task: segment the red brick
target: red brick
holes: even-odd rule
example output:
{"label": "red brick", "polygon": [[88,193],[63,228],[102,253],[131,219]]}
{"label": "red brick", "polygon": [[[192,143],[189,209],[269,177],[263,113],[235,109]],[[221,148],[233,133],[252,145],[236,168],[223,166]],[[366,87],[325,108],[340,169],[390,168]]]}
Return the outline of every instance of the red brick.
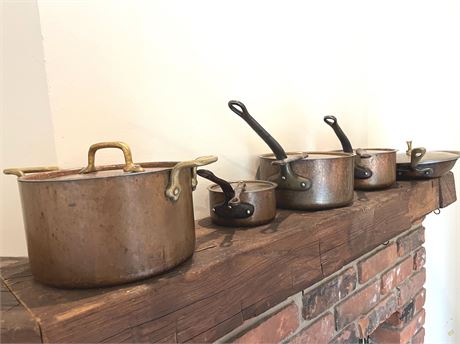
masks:
{"label": "red brick", "polygon": [[298,328],[299,324],[299,319],[298,308],[293,302],[273,315],[259,323],[241,336],[233,341],[235,343],[246,343],[250,344],[263,343],[277,343],[286,338]]}
{"label": "red brick", "polygon": [[360,316],[366,313],[380,301],[380,281],[378,280],[369,284],[362,289],[356,292],[335,307],[336,323],[336,330],[342,329],[346,325],[358,318]]}
{"label": "red brick", "polygon": [[409,342],[416,332],[420,330],[424,324],[425,318],[425,311],[422,309],[405,327],[401,329],[381,326],[374,331],[371,335],[372,340],[377,343],[395,343],[405,344]]}
{"label": "red brick", "polygon": [[379,325],[393,314],[397,309],[397,297],[395,294],[391,294],[383,300],[378,304],[367,314],[359,319],[357,323],[358,324],[359,336],[361,338],[367,338]]}
{"label": "red brick", "polygon": [[414,312],[417,313],[422,309],[425,303],[426,295],[426,289],[424,288],[415,296],[414,301]]}
{"label": "red brick", "polygon": [[339,275],[332,278],[310,291],[304,292],[303,299],[303,317],[308,320],[313,319],[325,311],[339,301],[351,293],[356,287],[357,280],[355,268],[349,268]]}
{"label": "red brick", "polygon": [[412,344],[422,344],[424,343],[425,329],[422,327],[413,337],[411,343]]}
{"label": "red brick", "polygon": [[402,328],[413,319],[414,315],[418,313],[424,306],[426,290],[423,287],[416,296],[408,303],[402,308],[398,310],[388,318],[382,326],[391,327],[395,327]]}
{"label": "red brick", "polygon": [[425,282],[426,278],[426,272],[425,267],[421,270],[410,277],[410,278],[400,285],[397,288],[399,292],[399,298],[398,302],[400,306],[407,304],[422,288]]}
{"label": "red brick", "polygon": [[410,253],[420,246],[425,242],[425,230],[423,227],[419,227],[405,236],[398,239],[397,243],[398,249],[398,255],[401,257],[406,255]]}
{"label": "red brick", "polygon": [[392,266],[398,257],[397,251],[397,247],[395,243],[394,243],[368,257],[358,262],[358,267],[359,283],[365,283],[371,279],[375,276],[380,272]]}
{"label": "red brick", "polygon": [[359,343],[359,339],[358,332],[354,323],[352,323],[346,327],[329,342],[329,344],[344,344]]}
{"label": "red brick", "polygon": [[414,270],[419,270],[425,265],[426,259],[426,251],[424,247],[419,248],[414,254],[414,258],[413,267]]}
{"label": "red brick", "polygon": [[[327,313],[316,321],[307,327],[303,329],[296,335],[289,339],[286,343],[294,344],[317,343],[327,343],[331,340],[335,333],[334,328],[334,317],[331,313]],[[269,343],[276,342],[270,339]]]}
{"label": "red brick", "polygon": [[407,304],[401,309],[400,309],[391,315],[382,325],[382,326],[387,327],[396,327],[401,328],[403,327],[412,320],[415,313],[414,308],[414,300],[413,300]]}
{"label": "red brick", "polygon": [[393,268],[381,275],[381,294],[386,294],[391,291],[405,280],[412,274],[413,270],[413,262],[412,257],[408,257],[400,263]]}

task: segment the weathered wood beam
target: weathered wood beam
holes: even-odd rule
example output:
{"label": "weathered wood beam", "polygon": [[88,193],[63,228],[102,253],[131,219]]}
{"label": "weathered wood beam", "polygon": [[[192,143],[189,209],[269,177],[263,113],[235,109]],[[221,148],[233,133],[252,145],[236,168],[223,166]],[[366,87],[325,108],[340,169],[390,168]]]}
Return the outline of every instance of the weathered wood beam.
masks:
{"label": "weathered wood beam", "polygon": [[66,290],[47,287],[35,282],[30,274],[27,259],[17,259],[15,263],[2,269],[2,279],[20,302],[25,305],[40,327],[43,341],[51,342],[210,342],[224,335],[248,319],[261,313],[290,296],[340,269],[348,263],[406,230],[432,211],[455,201],[455,188],[452,173],[439,179],[401,182],[389,190],[356,193],[357,197],[352,206],[325,211],[309,212],[297,212],[281,210],[271,224],[249,229],[235,229],[216,227],[207,219],[196,221],[197,245],[195,254],[191,259],[168,273],[136,283],[116,287],[85,290]]}

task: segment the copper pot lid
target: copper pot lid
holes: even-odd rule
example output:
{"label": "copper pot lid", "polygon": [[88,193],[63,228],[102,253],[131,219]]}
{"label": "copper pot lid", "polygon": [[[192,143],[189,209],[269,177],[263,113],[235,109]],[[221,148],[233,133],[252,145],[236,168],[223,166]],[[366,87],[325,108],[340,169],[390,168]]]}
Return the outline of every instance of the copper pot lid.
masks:
{"label": "copper pot lid", "polygon": [[[61,181],[70,181],[96,179],[102,179],[116,177],[121,177],[137,175],[147,173],[154,173],[172,169],[178,162],[144,162],[135,164],[143,169],[142,170],[134,171],[124,171],[125,165],[123,164],[111,165],[105,165],[97,166],[95,171],[84,173],[84,169],[80,168],[68,169],[60,169],[54,166],[53,170],[48,170],[37,168],[33,171],[28,169],[18,169],[25,174],[23,175],[19,175],[20,179],[19,180],[24,182]],[[12,175],[8,172],[15,169],[9,169],[4,172]]]}
{"label": "copper pot lid", "polygon": [[[354,154],[355,154],[361,157],[366,157],[374,155],[385,154],[392,154],[397,152],[398,150],[397,149],[387,148],[356,148],[358,149],[353,149]],[[343,150],[335,150],[332,152],[343,152]]]}
{"label": "copper pot lid", "polygon": [[416,159],[418,160],[416,165],[420,165],[437,163],[456,160],[460,158],[460,151],[451,151],[447,150],[443,151],[426,151],[426,149],[422,147],[412,149],[412,141],[407,141],[408,148],[405,153],[397,153],[397,164],[403,165],[406,164],[410,164]]}
{"label": "copper pot lid", "polygon": [[301,160],[326,160],[331,159],[350,158],[356,155],[353,153],[348,153],[340,151],[323,152],[319,151],[304,152],[300,151],[293,152],[286,152],[287,158],[282,161],[276,159],[275,154],[271,153],[260,155],[259,157],[263,159],[273,160],[277,162],[279,161],[279,164]]}
{"label": "copper pot lid", "polygon": [[[216,161],[217,157],[211,156],[200,157],[194,160],[181,162],[156,162],[134,163],[129,146],[125,143],[117,141],[118,142],[102,142],[91,145],[88,151],[88,165],[82,169],[60,169],[54,166],[49,167],[15,168],[3,170],[5,174],[13,174],[19,177],[19,181],[35,182],[42,181],[69,181],[95,179],[99,179],[130,176],[146,173],[155,173],[172,170],[178,170],[189,167],[190,168],[209,164]],[[125,162],[125,164],[104,165],[96,167],[95,162],[96,151],[106,148],[116,148],[122,150]],[[29,175],[25,174],[32,173]]]}
{"label": "copper pot lid", "polygon": [[[169,171],[169,181],[165,192],[167,197],[172,201],[178,201],[182,189],[179,179],[179,174],[182,169],[190,168],[195,171],[196,167],[206,165],[218,160],[216,156],[208,156],[200,157],[194,160],[179,162],[171,162],[147,163],[137,164],[133,163],[131,151],[128,145],[122,142],[104,142],[91,145],[88,152],[88,166],[82,169],[74,169],[60,170],[56,167],[32,168],[17,168],[7,169],[3,171],[6,174],[12,174],[18,176],[18,182],[58,182],[81,181],[100,179],[126,177],[136,177],[136,175],[148,173],[156,173],[167,170]],[[125,161],[125,165],[108,165],[95,167],[95,157],[96,151],[103,148],[116,148],[122,150]],[[192,172],[192,179],[191,184],[193,190],[197,186],[196,174]],[[26,173],[34,173],[27,176]]]}
{"label": "copper pot lid", "polygon": [[[244,181],[230,182],[229,183],[235,191],[238,187],[242,187],[242,193],[249,192],[254,192],[265,191],[276,188],[277,184],[269,181],[257,180],[242,180]],[[208,190],[212,192],[223,193],[222,187],[217,184],[214,184],[210,186],[209,185]]]}

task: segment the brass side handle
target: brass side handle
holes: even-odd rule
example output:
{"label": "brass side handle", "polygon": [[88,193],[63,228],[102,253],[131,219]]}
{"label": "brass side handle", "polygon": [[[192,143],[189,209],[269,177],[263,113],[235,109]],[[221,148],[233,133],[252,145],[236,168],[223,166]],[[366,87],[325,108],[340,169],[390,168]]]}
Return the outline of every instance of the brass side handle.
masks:
{"label": "brass side handle", "polygon": [[[196,159],[195,160],[180,162],[175,165],[171,171],[168,185],[165,193],[167,198],[174,202],[178,200],[182,190],[179,180],[180,170],[188,168],[192,168],[193,170],[197,167],[207,165],[212,163],[218,160],[217,156],[204,156]],[[192,187],[196,186],[196,180],[194,183],[193,178],[195,175],[195,171],[192,171]]]}
{"label": "brass side handle", "polygon": [[124,156],[125,162],[125,166],[123,167],[123,171],[128,172],[143,172],[144,170],[141,166],[133,163],[132,155],[131,151],[129,147],[126,143],[120,142],[102,142],[91,145],[88,151],[88,163],[87,167],[82,169],[80,173],[84,174],[94,172],[97,170],[95,166],[95,155],[97,150],[107,148],[116,148],[122,150]]}
{"label": "brass side handle", "polygon": [[4,168],[3,173],[7,175],[16,175],[17,177],[21,177],[28,173],[34,173],[45,172],[56,171],[60,169],[56,166],[47,166],[45,167],[36,167],[16,168],[11,168],[5,169]]}
{"label": "brass side handle", "polygon": [[414,171],[426,153],[426,149],[422,147],[420,147],[418,148],[411,149],[411,162],[410,160],[411,167]]}

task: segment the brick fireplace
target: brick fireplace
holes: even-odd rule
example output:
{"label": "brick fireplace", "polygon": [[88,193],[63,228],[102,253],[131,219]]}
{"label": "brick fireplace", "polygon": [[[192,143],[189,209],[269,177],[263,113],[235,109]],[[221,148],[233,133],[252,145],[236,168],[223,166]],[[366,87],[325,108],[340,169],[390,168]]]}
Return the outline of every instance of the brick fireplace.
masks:
{"label": "brick fireplace", "polygon": [[27,258],[1,258],[2,304],[2,342],[62,342],[93,343],[97,342],[182,343],[357,343],[365,341],[380,343],[423,343],[425,311],[423,307],[426,293],[423,287],[427,273],[424,267],[425,259],[423,218],[434,210],[448,206],[456,200],[454,174],[450,173],[438,179],[401,182],[387,190],[357,193],[354,205],[342,208],[315,212],[280,210],[272,223],[251,229],[215,227],[207,218],[196,222],[197,243],[193,257],[168,273],[138,282],[115,287],[83,290],[69,290],[50,288],[35,282],[31,275]]}
{"label": "brick fireplace", "polygon": [[408,232],[396,237],[363,256],[355,260],[333,275],[298,293],[279,305],[269,310],[249,323],[238,328],[220,340],[224,342],[247,343],[281,342],[286,343],[359,343],[361,339],[371,339],[373,343],[423,343],[425,311],[423,307],[425,300],[425,270],[424,227],[417,223]]}

